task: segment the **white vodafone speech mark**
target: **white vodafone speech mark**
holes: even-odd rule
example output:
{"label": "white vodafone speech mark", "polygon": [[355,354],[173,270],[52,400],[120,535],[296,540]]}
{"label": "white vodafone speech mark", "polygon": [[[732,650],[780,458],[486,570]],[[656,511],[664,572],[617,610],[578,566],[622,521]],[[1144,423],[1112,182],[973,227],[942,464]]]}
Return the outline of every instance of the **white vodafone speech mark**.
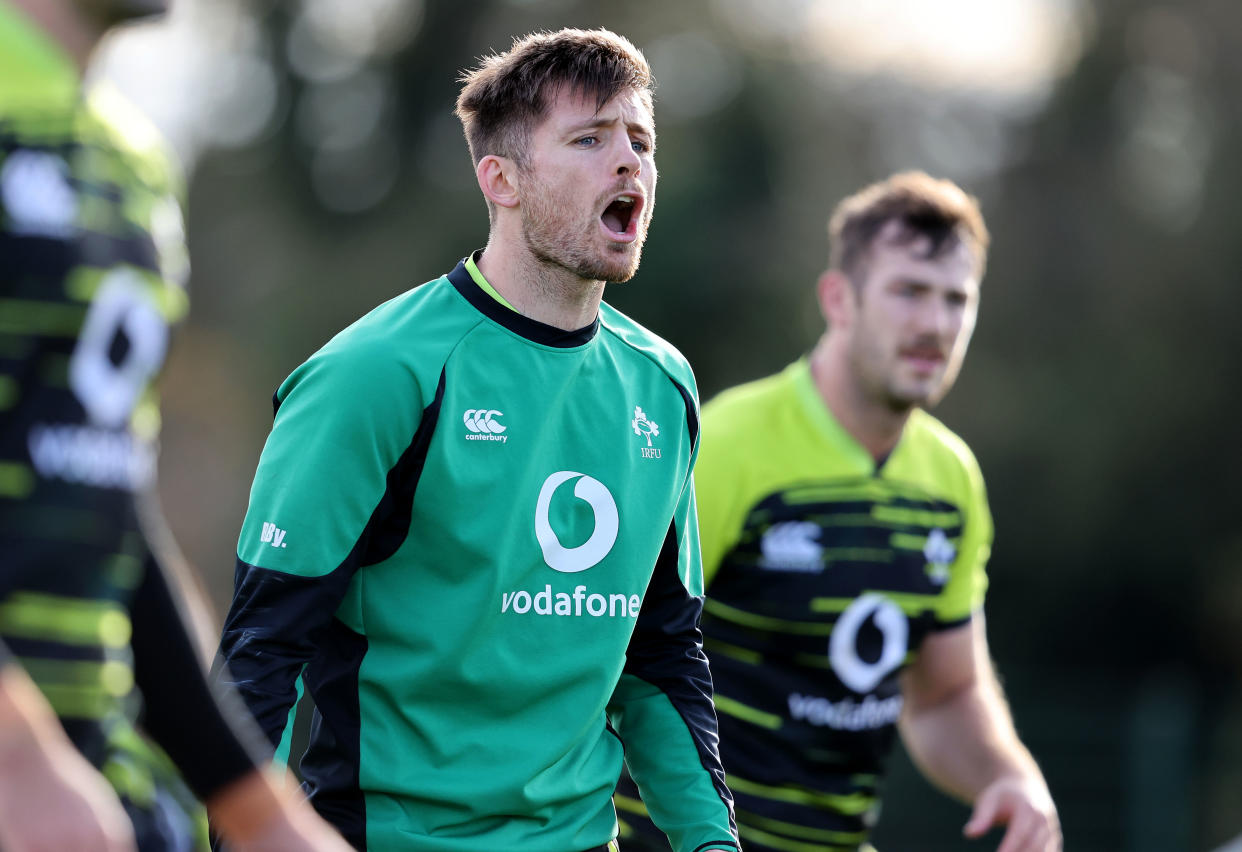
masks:
{"label": "white vodafone speech mark", "polygon": [[[866,694],[876,687],[884,677],[901,664],[908,650],[908,620],[900,608],[883,596],[875,593],[867,593],[860,596],[841,614],[833,628],[829,643],[829,657],[832,668],[842,683],[859,694]],[[883,635],[883,645],[879,659],[871,664],[859,658],[856,643],[858,632],[867,618],[874,614],[874,622]]]}
{"label": "white vodafone speech mark", "polygon": [[[615,543],[619,529],[619,517],[616,503],[607,488],[596,479],[575,471],[559,471],[546,478],[537,501],[535,517],[535,531],[546,563],[554,570],[564,573],[577,573],[598,564],[610,551]],[[549,513],[552,496],[560,485],[574,477],[580,477],[574,488],[575,496],[587,502],[594,512],[595,526],[590,538],[583,544],[574,548],[564,548],[549,521]]]}

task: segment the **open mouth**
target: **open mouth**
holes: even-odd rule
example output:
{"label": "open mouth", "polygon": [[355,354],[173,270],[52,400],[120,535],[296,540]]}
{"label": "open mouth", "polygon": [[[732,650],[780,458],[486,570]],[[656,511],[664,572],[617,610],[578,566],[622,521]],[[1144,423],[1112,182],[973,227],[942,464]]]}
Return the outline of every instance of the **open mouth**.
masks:
{"label": "open mouth", "polygon": [[613,238],[622,241],[628,241],[634,239],[637,233],[638,216],[643,204],[642,196],[625,194],[619,196],[606,206],[600,217],[603,226]]}

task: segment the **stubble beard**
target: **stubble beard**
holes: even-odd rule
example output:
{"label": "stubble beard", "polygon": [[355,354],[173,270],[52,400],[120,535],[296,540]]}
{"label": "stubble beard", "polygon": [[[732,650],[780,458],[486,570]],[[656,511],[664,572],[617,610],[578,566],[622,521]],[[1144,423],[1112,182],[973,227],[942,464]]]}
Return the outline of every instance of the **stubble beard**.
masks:
{"label": "stubble beard", "polygon": [[641,226],[639,236],[633,243],[608,242],[607,255],[600,257],[592,250],[599,223],[589,217],[585,223],[573,222],[573,216],[557,205],[541,185],[537,190],[527,193],[521,207],[523,237],[533,257],[542,265],[559,267],[584,280],[618,283],[630,280],[638,269],[646,233]]}
{"label": "stubble beard", "polygon": [[928,391],[904,389],[896,373],[899,368],[900,361],[886,369],[883,354],[856,337],[850,349],[850,365],[856,381],[864,396],[893,414],[903,416],[920,407],[927,408],[935,405],[948,390],[947,374],[942,374]]}

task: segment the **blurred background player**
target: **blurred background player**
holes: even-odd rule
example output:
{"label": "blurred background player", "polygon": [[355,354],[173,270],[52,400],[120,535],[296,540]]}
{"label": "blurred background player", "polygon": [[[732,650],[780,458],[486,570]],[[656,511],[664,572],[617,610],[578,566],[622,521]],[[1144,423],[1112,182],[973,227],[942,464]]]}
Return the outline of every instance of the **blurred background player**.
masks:
{"label": "blurred background player", "polygon": [[[1003,852],[1060,850],[1058,816],[1041,772],[1017,737],[989,655],[982,613],[992,526],[980,469],[966,444],[923,409],[941,400],[958,375],[975,323],[989,237],[976,201],[952,183],[913,172],[897,174],[842,201],[830,221],[831,264],[818,281],[818,300],[828,326],[811,355],[771,377],[726,391],[704,407],[703,448],[696,474],[705,576],[709,589],[702,626],[715,681],[723,760],[736,801],[740,836],[748,852],[863,849],[878,813],[884,763],[898,729],[916,764],[934,784],[975,807],[964,832],[973,838],[1006,823]],[[624,822],[641,836],[625,842],[628,849],[659,849],[630,786],[624,782],[616,800]]]}
{"label": "blurred background player", "polygon": [[[184,315],[186,263],[175,179],[157,134],[109,88],[83,95],[80,78],[94,47],[113,24],[163,11],[153,0],[0,0],[0,848],[7,850],[186,850],[206,845],[206,822],[195,796],[206,800],[220,831],[240,848],[347,849],[307,807],[259,770],[207,687],[201,653],[143,527],[162,530],[153,507],[158,410],[150,383],[163,363],[171,325]],[[143,726],[163,748],[152,745],[133,723],[145,699]]]}

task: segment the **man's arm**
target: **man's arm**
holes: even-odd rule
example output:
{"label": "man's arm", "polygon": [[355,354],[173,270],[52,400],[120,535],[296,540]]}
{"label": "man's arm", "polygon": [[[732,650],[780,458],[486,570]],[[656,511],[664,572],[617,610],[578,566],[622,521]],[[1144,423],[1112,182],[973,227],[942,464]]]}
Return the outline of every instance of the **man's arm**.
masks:
{"label": "man's arm", "polygon": [[908,751],[925,776],[944,791],[975,806],[964,834],[979,838],[995,825],[1009,825],[998,852],[1051,852],[1061,849],[1061,834],[1056,809],[1041,771],[1017,734],[989,657],[983,613],[977,613],[967,624],[930,635],[901,681],[905,701],[899,728]]}
{"label": "man's arm", "polygon": [[718,747],[717,722],[712,701],[712,683],[698,625],[702,609],[702,586],[693,485],[688,483],[665,539],[628,648],[626,665],[609,708],[611,724],[625,746],[627,767],[639,789],[653,822],[668,836],[674,852],[701,852],[738,849],[732,798],[725,785]]}
{"label": "man's arm", "polygon": [[278,391],[273,428],[262,453],[238,543],[234,597],[225,621],[220,647],[225,682],[235,687],[273,748],[280,744],[296,697],[296,681],[319,647],[357,570],[388,557],[401,544],[408,530],[408,518],[399,509],[408,505],[408,494],[400,489],[413,487],[434,428],[444,377],[425,411],[409,368],[393,359],[386,340],[340,336],[294,371]]}
{"label": "man's arm", "polygon": [[26,673],[0,643],[0,848],[17,852],[64,849],[88,852],[131,852],[136,848],[132,826],[115,794],[100,773],[86,761],[69,740],[47,701]]}

